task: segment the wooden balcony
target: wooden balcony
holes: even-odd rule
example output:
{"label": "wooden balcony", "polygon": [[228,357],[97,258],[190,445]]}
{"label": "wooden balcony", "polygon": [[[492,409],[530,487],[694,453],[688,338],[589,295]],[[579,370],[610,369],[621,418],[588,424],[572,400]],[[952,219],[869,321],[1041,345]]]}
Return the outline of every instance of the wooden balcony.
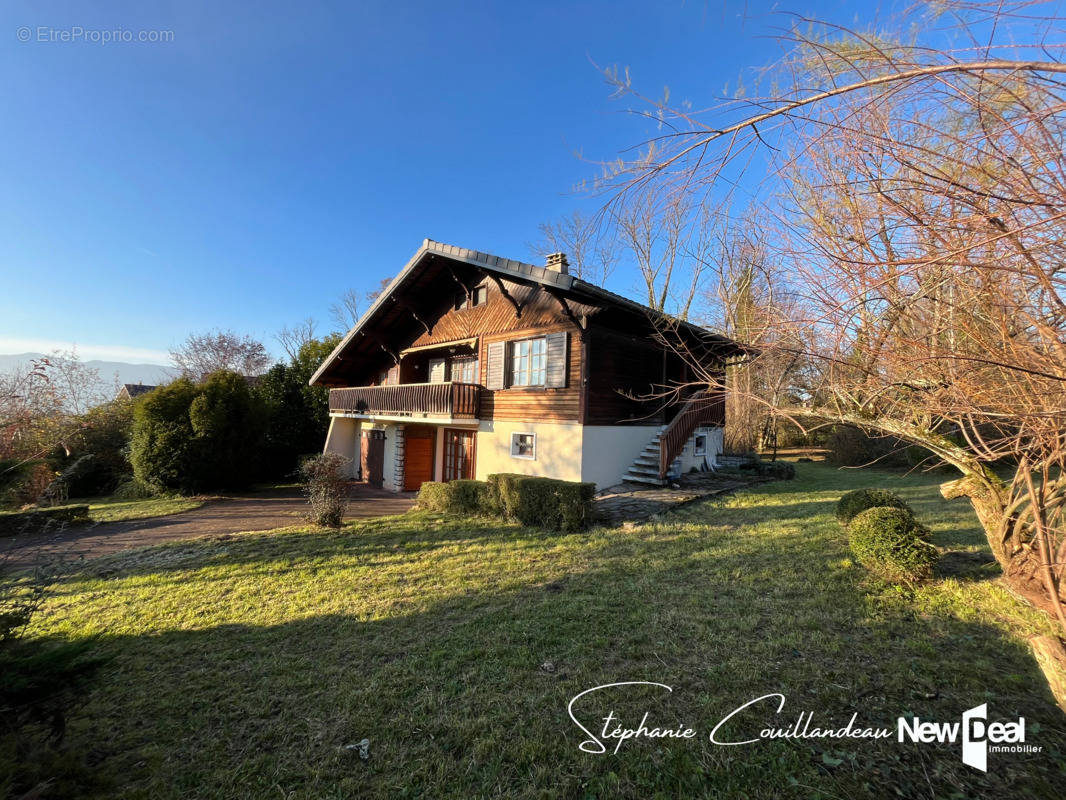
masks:
{"label": "wooden balcony", "polygon": [[375,416],[389,416],[419,418],[432,417],[459,419],[476,419],[478,415],[481,386],[475,384],[449,382],[425,383],[331,389],[329,393],[330,413]]}

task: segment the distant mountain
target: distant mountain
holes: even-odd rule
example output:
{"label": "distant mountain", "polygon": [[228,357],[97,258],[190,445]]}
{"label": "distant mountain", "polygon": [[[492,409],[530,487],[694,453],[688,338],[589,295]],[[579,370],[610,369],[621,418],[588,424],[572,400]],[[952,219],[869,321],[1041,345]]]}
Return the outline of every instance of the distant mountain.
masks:
{"label": "distant mountain", "polygon": [[[156,364],[139,364],[113,361],[90,360],[82,362],[88,367],[98,371],[103,390],[110,394],[117,373],[117,383],[122,383],[157,385],[168,382],[173,379],[172,368]],[[32,360],[48,357],[41,353],[22,353],[13,355],[0,353],[0,372],[8,372]]]}

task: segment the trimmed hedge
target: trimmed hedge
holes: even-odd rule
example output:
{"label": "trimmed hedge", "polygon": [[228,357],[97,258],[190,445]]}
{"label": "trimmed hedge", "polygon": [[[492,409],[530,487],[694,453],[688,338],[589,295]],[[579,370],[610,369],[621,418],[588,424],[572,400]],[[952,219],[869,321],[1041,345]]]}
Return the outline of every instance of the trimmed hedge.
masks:
{"label": "trimmed hedge", "polygon": [[479,514],[498,515],[500,511],[499,501],[495,493],[495,488],[487,482],[463,479],[445,483],[437,482],[423,482],[416,501],[419,507],[426,510],[462,514]]}
{"label": "trimmed hedge", "polygon": [[33,509],[25,511],[0,514],[0,536],[12,536],[24,533],[34,533],[71,524],[78,524],[91,522],[88,505],[66,505]]}
{"label": "trimmed hedge", "polygon": [[858,489],[847,493],[842,496],[837,505],[836,514],[838,520],[842,526],[847,527],[855,516],[868,509],[878,507],[892,507],[910,512],[909,506],[894,491],[879,489]]}
{"label": "trimmed hedge", "polygon": [[495,487],[503,515],[526,525],[570,532],[589,527],[593,517],[592,499],[595,493],[595,484],[575,482],[517,474],[501,473],[487,476],[489,483]]}
{"label": "trimmed hedge", "polygon": [[853,518],[847,528],[850,547],[857,560],[868,569],[888,580],[900,582],[915,582],[929,578],[938,556],[936,549],[929,541],[930,530],[917,521],[909,510],[888,506],[869,508]]}
{"label": "trimmed hedge", "polygon": [[592,502],[596,484],[572,482],[525,475],[504,473],[489,475],[487,482],[472,480],[457,480],[446,483],[424,482],[418,494],[417,505],[425,510],[462,514],[482,514],[505,517],[525,525],[563,531],[574,531],[587,528],[592,520]]}

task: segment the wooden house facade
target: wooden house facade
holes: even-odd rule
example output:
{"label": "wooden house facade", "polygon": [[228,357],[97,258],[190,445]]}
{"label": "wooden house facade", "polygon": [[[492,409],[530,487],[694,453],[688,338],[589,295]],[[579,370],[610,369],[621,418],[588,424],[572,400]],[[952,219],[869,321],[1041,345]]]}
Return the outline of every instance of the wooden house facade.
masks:
{"label": "wooden house facade", "polygon": [[310,383],[330,387],[331,425],[325,448],[350,458],[352,477],[394,490],[416,490],[423,481],[483,477],[495,472],[514,472],[594,482],[602,489],[626,479],[659,484],[670,471],[710,464],[721,448],[725,398],[684,388],[668,399],[663,392],[694,380],[686,363],[662,342],[664,323],[704,365],[716,370],[744,349],[732,341],[692,325],[666,321],[647,308],[570,275],[564,255],[552,256],[546,266],[537,266],[427,240],[317,371]]}

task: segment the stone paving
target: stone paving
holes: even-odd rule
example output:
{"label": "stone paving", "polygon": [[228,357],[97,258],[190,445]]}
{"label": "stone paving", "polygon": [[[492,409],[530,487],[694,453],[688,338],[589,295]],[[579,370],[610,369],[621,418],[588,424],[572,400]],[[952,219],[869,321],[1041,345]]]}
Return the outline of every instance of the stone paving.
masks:
{"label": "stone paving", "polygon": [[604,525],[630,527],[678,506],[708,497],[724,494],[760,482],[758,478],[745,479],[708,473],[698,473],[683,476],[672,486],[662,487],[626,482],[608,488],[599,493],[595,499],[595,510],[598,522]]}

